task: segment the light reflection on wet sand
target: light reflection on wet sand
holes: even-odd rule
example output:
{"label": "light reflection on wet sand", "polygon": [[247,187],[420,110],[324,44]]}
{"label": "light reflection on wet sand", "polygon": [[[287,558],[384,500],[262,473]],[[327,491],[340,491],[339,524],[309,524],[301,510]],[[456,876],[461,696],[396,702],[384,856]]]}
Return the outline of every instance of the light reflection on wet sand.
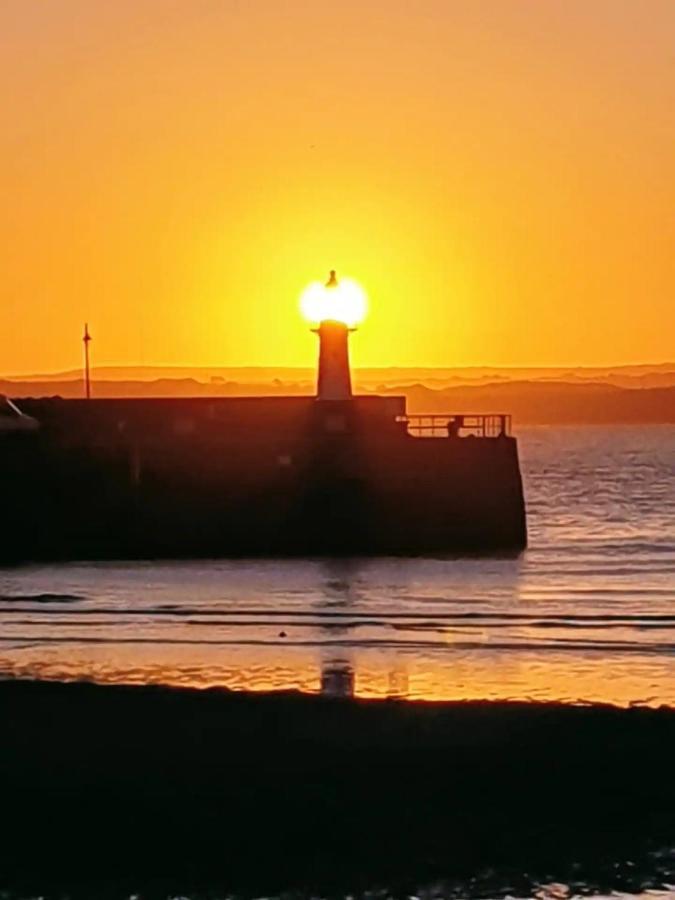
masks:
{"label": "light reflection on wet sand", "polygon": [[[620,660],[608,660],[599,653],[584,656],[550,655],[543,661],[538,653],[512,655],[482,650],[440,659],[412,654],[364,650],[317,652],[316,648],[230,648],[226,649],[176,646],[131,648],[125,645],[108,645],[92,647],[40,648],[34,654],[27,648],[11,669],[14,677],[68,680],[86,679],[106,683],[153,683],[204,688],[220,686],[236,690],[264,691],[281,690],[350,694],[361,697],[439,700],[505,699],[530,701],[599,702],[616,704],[675,705],[675,679],[668,659],[655,665],[653,660],[632,660],[629,669]],[[7,662],[0,656],[0,664],[7,669]]]}
{"label": "light reflection on wet sand", "polygon": [[[528,559],[515,560],[205,563],[44,567],[19,573],[18,582],[27,577],[35,594],[15,591],[1,609],[0,672],[15,677],[94,680],[102,682],[152,683],[258,691],[291,690],[430,700],[506,699],[675,705],[675,677],[670,640],[675,623],[668,593],[653,593],[646,612],[643,598],[598,596],[555,599],[518,593],[522,584],[529,586]],[[499,593],[485,587],[499,571]],[[478,577],[478,589],[472,586],[471,575]]]}

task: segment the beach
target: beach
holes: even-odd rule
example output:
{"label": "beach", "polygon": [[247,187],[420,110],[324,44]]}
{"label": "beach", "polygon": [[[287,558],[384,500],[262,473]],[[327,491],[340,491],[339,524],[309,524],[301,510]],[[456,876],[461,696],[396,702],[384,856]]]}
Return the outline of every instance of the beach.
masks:
{"label": "beach", "polygon": [[0,772],[3,813],[0,872],[11,896],[146,896],[260,896],[292,891],[309,896],[381,889],[399,897],[442,882],[444,893],[478,896],[529,896],[547,882],[562,882],[573,891],[644,890],[672,881],[675,785],[672,775],[675,716],[671,710],[505,703],[418,703],[314,697],[296,693],[250,694],[226,691],[25,682],[0,682],[0,714],[6,735],[0,747]]}

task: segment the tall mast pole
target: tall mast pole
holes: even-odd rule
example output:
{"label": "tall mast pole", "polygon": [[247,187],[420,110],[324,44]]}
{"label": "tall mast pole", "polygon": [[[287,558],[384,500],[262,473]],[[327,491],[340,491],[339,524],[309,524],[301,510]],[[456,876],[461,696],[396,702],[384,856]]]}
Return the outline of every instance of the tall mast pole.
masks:
{"label": "tall mast pole", "polygon": [[88,324],[85,322],[83,338],[85,369],[85,395],[87,400],[91,399],[90,365],[89,352],[89,344],[92,339],[88,330]]}

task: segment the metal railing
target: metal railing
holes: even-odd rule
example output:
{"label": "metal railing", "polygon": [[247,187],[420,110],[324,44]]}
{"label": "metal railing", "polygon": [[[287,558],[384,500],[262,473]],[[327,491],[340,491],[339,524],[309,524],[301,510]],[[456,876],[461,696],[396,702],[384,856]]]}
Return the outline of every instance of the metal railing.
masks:
{"label": "metal railing", "polygon": [[433,438],[462,438],[466,437],[495,438],[511,435],[511,414],[445,414],[436,415],[397,416],[397,421],[406,425],[407,431],[412,437]]}

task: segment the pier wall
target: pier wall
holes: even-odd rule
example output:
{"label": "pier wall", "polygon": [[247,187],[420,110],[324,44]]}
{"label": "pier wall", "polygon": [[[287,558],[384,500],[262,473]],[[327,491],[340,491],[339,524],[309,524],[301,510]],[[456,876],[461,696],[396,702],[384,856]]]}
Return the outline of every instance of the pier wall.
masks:
{"label": "pier wall", "polygon": [[341,404],[321,404],[309,398],[81,401],[45,400],[22,401],[21,409],[42,423],[37,434],[5,435],[0,443],[5,499],[11,525],[3,553],[6,558],[110,558],[254,555],[408,554],[520,550],[526,542],[524,505],[516,441],[511,437],[434,439],[412,437],[397,418],[404,410],[403,397],[363,397]]}

